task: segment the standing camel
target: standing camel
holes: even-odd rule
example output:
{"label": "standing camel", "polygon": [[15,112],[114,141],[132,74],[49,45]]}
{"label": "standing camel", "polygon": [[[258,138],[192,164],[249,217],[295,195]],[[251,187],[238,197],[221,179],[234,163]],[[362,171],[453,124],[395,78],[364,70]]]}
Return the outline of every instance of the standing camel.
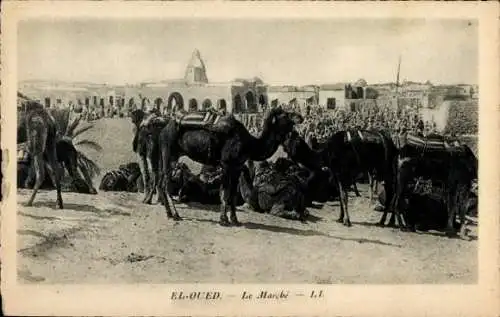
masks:
{"label": "standing camel", "polygon": [[266,160],[274,154],[288,133],[292,131],[294,126],[303,122],[303,118],[299,113],[287,112],[280,108],[275,108],[269,112],[264,122],[263,130],[259,138],[252,136],[241,122],[240,122],[231,114],[224,116],[218,116],[207,124],[206,120],[192,118],[200,115],[186,115],[178,119],[171,120],[161,132],[160,137],[160,142],[162,165],[162,174],[160,195],[166,209],[167,216],[176,220],[181,219],[167,190],[167,186],[170,181],[171,172],[181,156],[187,156],[198,163],[215,166],[220,165],[222,169],[222,180],[220,192],[221,203],[220,212],[220,224],[224,226],[230,225],[227,215],[228,207],[230,211],[230,218],[233,225],[239,225],[236,213],[235,200],[239,178],[243,165],[247,160],[260,161]]}
{"label": "standing camel", "polygon": [[168,120],[164,118],[157,112],[147,113],[140,109],[137,109],[131,112],[131,119],[135,127],[135,133],[133,143],[133,150],[138,156],[138,160],[144,186],[144,197],[143,202],[147,204],[151,204],[154,191],[159,191],[158,185],[159,161],[160,163],[159,152],[159,146],[158,141],[160,132],[166,125]]}
{"label": "standing camel", "polygon": [[32,194],[27,204],[28,206],[32,206],[35,197],[45,178],[45,165],[57,192],[57,207],[63,210],[63,202],[61,192],[61,185],[60,181],[61,173],[59,164],[57,158],[57,125],[55,120],[51,114],[44,107],[38,103],[33,101],[27,101],[27,111],[26,116],[22,124],[25,128],[26,134],[27,148],[28,152],[32,158],[33,166],[35,173],[36,179]]}
{"label": "standing camel", "polygon": [[315,150],[311,149],[304,139],[295,130],[288,134],[283,146],[284,150],[291,160],[301,164],[311,171],[310,180],[317,174],[321,173],[324,167],[327,167],[331,173],[332,182],[338,187],[339,196],[341,211],[337,222],[342,223],[346,226],[351,226],[351,223],[348,211],[348,196],[347,192],[353,182],[353,177],[352,170],[350,165],[353,161],[352,153],[349,149],[344,133],[337,133],[331,137],[321,150]]}

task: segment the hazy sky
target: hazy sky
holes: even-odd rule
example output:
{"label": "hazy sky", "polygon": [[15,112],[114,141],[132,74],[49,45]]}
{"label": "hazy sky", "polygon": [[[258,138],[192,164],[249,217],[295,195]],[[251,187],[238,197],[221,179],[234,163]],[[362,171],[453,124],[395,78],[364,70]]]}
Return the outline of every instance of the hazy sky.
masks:
{"label": "hazy sky", "polygon": [[418,81],[430,80],[434,83],[477,83],[478,69],[478,29],[476,21],[456,20],[346,20],[337,19],[321,20],[170,20],[76,20],[26,21],[19,24],[18,35],[18,46],[19,80],[34,79],[44,79],[119,84],[168,79],[182,78],[187,63],[194,49],[198,48],[206,65],[209,81],[220,82],[238,78],[261,77],[267,84],[314,84],[353,81],[363,77],[369,83],[395,81],[398,56],[402,54],[401,78]]}

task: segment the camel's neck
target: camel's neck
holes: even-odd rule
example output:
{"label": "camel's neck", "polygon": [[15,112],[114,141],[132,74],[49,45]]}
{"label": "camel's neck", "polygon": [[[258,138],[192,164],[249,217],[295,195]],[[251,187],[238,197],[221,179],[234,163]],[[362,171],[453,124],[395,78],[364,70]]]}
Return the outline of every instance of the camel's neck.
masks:
{"label": "camel's neck", "polygon": [[314,170],[321,169],[322,165],[322,158],[324,153],[323,150],[319,151],[316,151],[310,148],[308,144],[303,141],[299,143],[301,147],[297,150],[295,155],[298,156],[293,159],[299,162],[308,168]]}
{"label": "camel's neck", "polygon": [[262,161],[267,159],[271,157],[277,150],[281,142],[281,138],[277,133],[272,131],[269,127],[265,127],[260,137],[256,138],[252,136],[251,138],[250,151],[250,159],[256,161]]}

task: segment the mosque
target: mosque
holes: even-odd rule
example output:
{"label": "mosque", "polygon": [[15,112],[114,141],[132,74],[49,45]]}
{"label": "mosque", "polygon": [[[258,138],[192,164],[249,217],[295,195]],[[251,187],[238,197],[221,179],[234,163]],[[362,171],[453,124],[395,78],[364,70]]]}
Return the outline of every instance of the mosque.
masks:
{"label": "mosque", "polygon": [[137,85],[115,86],[87,83],[73,83],[38,81],[26,81],[19,84],[19,90],[29,97],[42,103],[47,107],[66,107],[72,104],[95,108],[107,109],[111,107],[121,108],[135,105],[141,107],[151,104],[161,110],[171,110],[174,106],[183,108],[187,111],[198,111],[212,107],[234,113],[258,112],[261,106],[268,104],[267,87],[260,78],[244,79],[236,79],[232,81],[221,83],[209,82],[206,66],[198,50],[194,50],[185,70],[184,78],[157,82],[143,83]]}
{"label": "mosque", "polygon": [[137,99],[142,101],[151,102],[159,109],[163,110],[166,107],[168,111],[175,106],[184,108],[187,111],[197,111],[206,109],[212,107],[234,113],[251,112],[257,112],[259,108],[267,103],[267,87],[259,78],[247,79],[236,79],[230,82],[218,83],[208,81],[207,70],[199,51],[195,49],[185,70],[184,78],[175,80],[169,80],[151,83],[143,83],[136,90],[135,95],[129,91],[129,93],[125,92],[125,99],[131,100],[131,98]]}
{"label": "mosque", "polygon": [[240,79],[220,83],[210,82],[206,66],[199,52],[196,48],[192,54],[187,65],[183,78],[121,86],[113,86],[104,84],[86,83],[73,83],[50,81],[24,81],[19,83],[19,91],[31,99],[37,100],[47,107],[67,107],[72,105],[100,111],[107,113],[111,108],[128,109],[135,107],[144,108],[155,107],[163,112],[181,108],[189,112],[200,111],[213,107],[219,110],[225,109],[228,113],[259,113],[265,105],[276,106],[282,104],[294,105],[300,107],[314,105],[331,109],[353,107],[353,99],[373,99],[377,96],[370,96],[366,83],[361,84],[357,83],[352,86],[343,84],[314,86],[312,85],[299,87],[293,86],[268,86],[260,78]]}

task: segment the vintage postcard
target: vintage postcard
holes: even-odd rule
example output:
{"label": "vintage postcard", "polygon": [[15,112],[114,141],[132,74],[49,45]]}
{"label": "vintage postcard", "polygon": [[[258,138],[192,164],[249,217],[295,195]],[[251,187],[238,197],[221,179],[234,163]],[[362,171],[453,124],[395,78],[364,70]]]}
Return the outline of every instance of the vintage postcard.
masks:
{"label": "vintage postcard", "polygon": [[2,227],[1,288],[4,310],[7,315],[157,315],[349,315],[368,316],[437,315],[495,316],[499,315],[498,190],[498,106],[499,68],[498,3],[453,3],[345,2],[341,3],[151,2],[12,2],[2,3],[1,64]]}

